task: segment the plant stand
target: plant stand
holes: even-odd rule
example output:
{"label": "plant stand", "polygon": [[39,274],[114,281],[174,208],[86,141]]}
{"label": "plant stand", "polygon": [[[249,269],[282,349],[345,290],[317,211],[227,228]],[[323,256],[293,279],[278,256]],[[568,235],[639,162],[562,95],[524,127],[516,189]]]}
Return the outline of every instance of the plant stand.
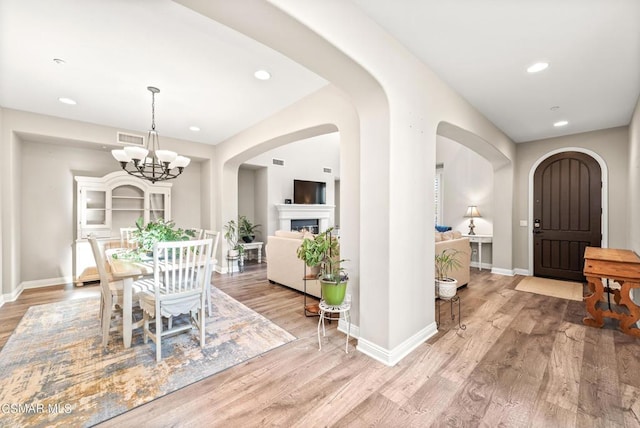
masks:
{"label": "plant stand", "polygon": [[227,266],[228,272],[232,277],[233,275],[235,261],[239,261],[239,256],[228,256],[226,257],[227,261]]}
{"label": "plant stand", "polygon": [[307,267],[304,263],[304,272],[303,276],[304,286],[304,313],[306,317],[319,316],[320,312],[319,305],[314,303],[312,304],[307,304],[307,280],[315,279],[315,276],[311,276],[307,274]]}
{"label": "plant stand", "polygon": [[459,296],[455,295],[454,297],[448,299],[440,298],[437,299],[437,326],[439,329],[440,323],[440,311],[442,303],[447,301],[450,303],[451,315],[451,321],[455,320],[454,303],[457,302],[458,306],[458,323],[461,330],[466,330],[466,325],[461,323],[461,301]]}
{"label": "plant stand", "polygon": [[344,314],[345,321],[348,323],[347,333],[345,347],[345,353],[348,353],[348,346],[350,334],[350,313],[351,301],[344,301],[341,305],[337,306],[328,305],[324,300],[321,300],[319,305],[320,311],[320,316],[318,324],[318,336],[319,350],[321,350],[321,345],[320,326],[322,326],[323,336],[326,336],[324,321],[327,313],[331,314],[336,312],[340,317],[340,314]]}

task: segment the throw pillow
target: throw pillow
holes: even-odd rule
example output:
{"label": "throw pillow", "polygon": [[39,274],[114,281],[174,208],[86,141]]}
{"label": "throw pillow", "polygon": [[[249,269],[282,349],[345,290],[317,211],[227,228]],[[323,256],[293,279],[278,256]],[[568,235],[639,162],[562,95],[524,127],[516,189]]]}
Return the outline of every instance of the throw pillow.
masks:
{"label": "throw pillow", "polygon": [[458,239],[462,237],[462,233],[459,231],[453,231],[453,239]]}
{"label": "throw pillow", "polygon": [[439,242],[442,241],[442,233],[440,232],[436,232],[434,236],[435,236],[435,242]]}
{"label": "throw pillow", "polygon": [[442,233],[442,240],[444,240],[445,241],[454,239],[453,236],[453,232],[449,231]]}

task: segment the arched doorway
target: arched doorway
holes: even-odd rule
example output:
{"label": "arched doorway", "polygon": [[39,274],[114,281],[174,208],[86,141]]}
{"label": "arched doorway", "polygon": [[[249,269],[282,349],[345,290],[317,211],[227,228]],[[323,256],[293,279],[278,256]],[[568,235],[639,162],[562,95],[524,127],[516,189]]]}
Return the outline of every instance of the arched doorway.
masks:
{"label": "arched doorway", "polygon": [[580,281],[584,280],[582,273],[584,249],[588,246],[601,246],[602,240],[602,170],[597,160],[588,154],[575,151],[566,151],[549,156],[538,165],[533,175],[533,275],[538,276]]}

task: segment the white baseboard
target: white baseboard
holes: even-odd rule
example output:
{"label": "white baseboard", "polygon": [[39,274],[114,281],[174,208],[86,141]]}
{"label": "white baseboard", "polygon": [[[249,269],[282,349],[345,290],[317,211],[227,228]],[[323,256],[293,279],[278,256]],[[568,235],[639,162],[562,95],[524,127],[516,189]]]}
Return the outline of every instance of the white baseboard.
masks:
{"label": "white baseboard", "polygon": [[68,276],[64,277],[50,278],[40,280],[26,281],[22,282],[17,288],[10,293],[2,295],[0,295],[0,300],[2,303],[7,302],[13,302],[17,300],[20,295],[24,290],[29,289],[41,288],[65,284],[73,283],[74,281],[72,276]]}
{"label": "white baseboard", "polygon": [[19,286],[10,293],[6,293],[2,296],[5,303],[6,302],[12,302],[16,301],[24,289],[23,285],[21,283]]}
{"label": "white baseboard", "polygon": [[4,295],[0,294],[0,306],[1,308],[4,304],[5,302],[4,298]]}
{"label": "white baseboard", "polygon": [[[482,269],[486,269],[488,270],[492,269],[492,264],[488,263],[482,263],[481,266]],[[471,261],[470,263],[470,267],[478,268],[480,266],[477,261]]]}
{"label": "white baseboard", "polygon": [[22,282],[20,285],[23,289],[28,289],[39,288],[71,283],[75,282],[72,276],[67,276],[65,277],[51,278],[39,280],[27,281]]}
{"label": "white baseboard", "polygon": [[514,273],[517,275],[527,276],[531,276],[531,275],[528,269],[522,269],[516,268],[515,270],[514,268]]}
{"label": "white baseboard", "polygon": [[[359,326],[355,325],[352,322],[350,328],[349,333],[350,337],[353,337],[357,339],[359,338]],[[349,327],[346,322],[342,317],[339,321],[338,326],[338,331],[340,331],[345,334],[347,334],[347,330]]]}
{"label": "white baseboard", "polygon": [[362,338],[358,340],[357,350],[382,363],[388,366],[393,366],[399,362],[403,358],[431,337],[437,333],[437,327],[435,321],[390,351]]}
{"label": "white baseboard", "polygon": [[491,269],[491,273],[496,274],[508,276],[514,276],[514,270],[510,269],[495,268],[495,267]]}

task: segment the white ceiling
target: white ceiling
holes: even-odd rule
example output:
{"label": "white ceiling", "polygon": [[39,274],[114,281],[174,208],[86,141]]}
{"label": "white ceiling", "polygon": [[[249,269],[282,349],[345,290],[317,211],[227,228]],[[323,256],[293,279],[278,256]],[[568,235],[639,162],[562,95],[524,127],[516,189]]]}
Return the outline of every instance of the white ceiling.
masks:
{"label": "white ceiling", "polygon": [[[169,0],[0,0],[0,106],[145,132],[150,127],[151,101],[147,86],[158,86],[162,92],[156,96],[156,123],[159,134],[213,145],[256,123],[325,85],[326,81],[274,51]],[[518,142],[628,124],[640,91],[640,0],[400,0],[353,0],[510,137]],[[524,72],[527,66],[541,59],[551,63],[546,71],[532,76]],[[268,81],[257,81],[252,73],[261,67],[270,71],[273,77]],[[59,97],[74,98],[78,104],[72,107],[58,102]],[[566,128],[553,128],[552,123],[563,118],[570,122]],[[66,60],[63,66],[53,62],[54,57]],[[194,124],[202,129],[196,133],[187,129]]]}

